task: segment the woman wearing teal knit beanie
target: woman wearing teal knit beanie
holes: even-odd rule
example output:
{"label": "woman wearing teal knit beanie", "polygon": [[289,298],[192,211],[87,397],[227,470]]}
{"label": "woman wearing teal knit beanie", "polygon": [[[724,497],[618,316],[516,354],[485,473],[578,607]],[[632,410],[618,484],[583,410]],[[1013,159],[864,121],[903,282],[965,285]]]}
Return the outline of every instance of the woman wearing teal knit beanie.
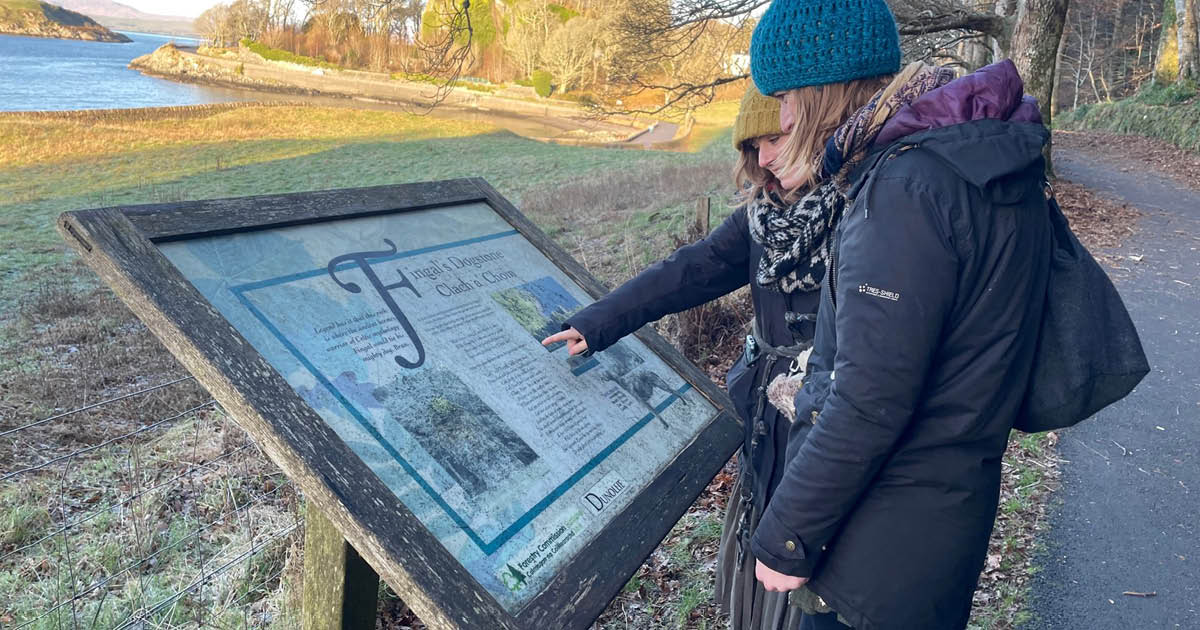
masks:
{"label": "woman wearing teal knit beanie", "polygon": [[957,630],[966,629],[998,502],[1002,454],[1027,392],[1047,291],[1051,239],[1041,151],[1049,135],[1013,64],[1005,60],[958,78],[952,70],[915,63],[902,67],[896,24],[884,0],[774,0],[756,27],[751,41],[751,74],[761,93],[781,98],[780,127],[787,138],[774,167],[784,189],[806,191],[797,204],[811,208],[809,226],[832,233],[814,343],[803,386],[791,401],[796,417],[782,461],[780,480],[746,500],[754,508],[738,536],[766,593],[760,601],[741,601],[743,611],[759,611],[772,596],[783,593],[804,615],[754,619],[748,627],[855,628],[862,630]]}

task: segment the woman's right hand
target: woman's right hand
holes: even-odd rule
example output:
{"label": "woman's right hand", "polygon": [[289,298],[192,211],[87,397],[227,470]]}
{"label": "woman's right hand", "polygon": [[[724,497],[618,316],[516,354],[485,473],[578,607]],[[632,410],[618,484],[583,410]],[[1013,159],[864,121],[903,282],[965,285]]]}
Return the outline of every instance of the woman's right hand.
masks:
{"label": "woman's right hand", "polygon": [[587,343],[580,332],[573,327],[568,328],[568,329],[547,337],[541,342],[544,347],[559,342],[567,342],[568,355],[577,355],[586,352],[588,348]]}

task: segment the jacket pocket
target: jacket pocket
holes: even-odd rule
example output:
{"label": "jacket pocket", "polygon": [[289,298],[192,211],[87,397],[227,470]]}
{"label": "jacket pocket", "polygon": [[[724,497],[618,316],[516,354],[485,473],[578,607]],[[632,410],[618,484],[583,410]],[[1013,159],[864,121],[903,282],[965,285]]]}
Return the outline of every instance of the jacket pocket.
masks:
{"label": "jacket pocket", "polygon": [[803,427],[804,431],[793,429],[790,433],[787,448],[787,460],[791,459],[799,449],[808,433],[807,429],[816,422],[829,394],[832,383],[832,371],[815,371],[805,376],[805,382],[795,396],[796,419],[796,427]]}

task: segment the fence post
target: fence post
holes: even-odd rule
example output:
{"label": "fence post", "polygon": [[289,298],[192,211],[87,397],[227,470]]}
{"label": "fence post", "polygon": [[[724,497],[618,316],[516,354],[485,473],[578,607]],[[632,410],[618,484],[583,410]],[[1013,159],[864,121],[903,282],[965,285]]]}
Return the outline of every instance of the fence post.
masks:
{"label": "fence post", "polygon": [[365,562],[331,522],[311,503],[306,508],[302,622],[303,630],[374,630],[376,626],[378,589],[379,579],[374,570]]}
{"label": "fence post", "polygon": [[698,198],[694,228],[696,237],[692,240],[705,237],[710,231],[711,223],[711,199],[707,196]]}

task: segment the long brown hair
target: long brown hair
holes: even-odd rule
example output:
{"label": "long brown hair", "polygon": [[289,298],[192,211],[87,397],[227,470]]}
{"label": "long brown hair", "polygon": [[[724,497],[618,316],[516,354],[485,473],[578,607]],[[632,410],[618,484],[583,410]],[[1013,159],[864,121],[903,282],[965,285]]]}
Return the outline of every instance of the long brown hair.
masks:
{"label": "long brown hair", "polygon": [[828,84],[802,87],[791,91],[795,108],[793,126],[777,159],[786,171],[796,171],[800,176],[799,186],[787,193],[786,198],[790,201],[807,191],[818,183],[825,144],[841,124],[869,102],[871,98],[891,80],[891,75]]}
{"label": "long brown hair", "polygon": [[773,186],[778,188],[779,182],[772,173],[758,164],[758,150],[753,144],[753,138],[743,142],[738,153],[738,158],[733,170],[733,179],[736,191],[732,201],[735,208],[744,206],[761,196],[765,190]]}

